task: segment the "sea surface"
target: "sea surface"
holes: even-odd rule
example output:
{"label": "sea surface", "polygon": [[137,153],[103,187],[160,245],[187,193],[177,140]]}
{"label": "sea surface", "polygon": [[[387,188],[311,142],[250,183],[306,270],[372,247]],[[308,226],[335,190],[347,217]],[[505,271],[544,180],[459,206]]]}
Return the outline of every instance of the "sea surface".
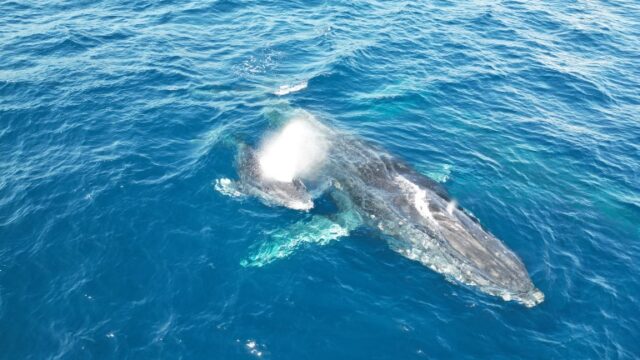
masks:
{"label": "sea surface", "polygon": [[[179,1],[0,1],[0,359],[397,359],[448,358],[535,359],[631,359],[640,357],[640,6],[636,1]],[[456,200],[521,257],[536,285],[546,294],[545,302],[531,309],[448,282],[442,276],[392,251],[375,230],[362,228],[322,246],[311,243],[272,263],[246,267],[246,259],[278,230],[312,218],[313,213],[266,206],[254,198],[228,196],[214,187],[218,179],[236,179],[235,148],[239,142],[254,144],[297,111],[303,111],[385,149],[442,183]]]}

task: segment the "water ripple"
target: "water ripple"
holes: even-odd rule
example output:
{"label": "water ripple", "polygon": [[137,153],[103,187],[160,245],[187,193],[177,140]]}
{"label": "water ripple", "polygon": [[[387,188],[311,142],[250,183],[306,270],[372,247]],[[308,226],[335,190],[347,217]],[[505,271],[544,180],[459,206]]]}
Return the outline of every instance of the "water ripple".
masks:
{"label": "water ripple", "polygon": [[[217,1],[204,4],[181,1],[55,1],[46,3],[0,2],[0,213],[0,358],[327,358],[636,358],[640,353],[634,337],[640,328],[640,280],[633,275],[640,257],[640,125],[638,117],[640,78],[640,6],[635,2],[417,2]],[[230,199],[213,190],[215,179],[236,177],[233,160],[237,142],[255,143],[296,109],[304,109],[395,154],[425,173],[440,177],[452,195],[520,256],[547,297],[543,305],[528,311],[453,285],[390,250],[374,231],[359,228],[339,241],[308,247],[259,269],[238,265],[272,231],[303,221],[307,215],[265,206],[246,198]]]}

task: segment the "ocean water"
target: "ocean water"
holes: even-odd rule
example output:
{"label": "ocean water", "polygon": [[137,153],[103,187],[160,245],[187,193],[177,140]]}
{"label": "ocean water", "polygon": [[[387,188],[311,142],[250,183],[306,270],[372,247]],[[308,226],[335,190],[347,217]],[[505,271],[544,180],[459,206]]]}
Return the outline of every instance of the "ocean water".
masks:
{"label": "ocean water", "polygon": [[[640,357],[640,6],[637,1],[427,1],[423,2],[341,1],[67,1],[0,1],[0,359],[334,359],[512,358],[629,359]],[[283,229],[308,220],[326,207],[304,212],[266,206],[255,199],[226,196],[218,179],[235,178],[234,147],[239,142],[255,143],[299,109],[376,144],[444,184],[454,198],[523,259],[535,284],[546,294],[545,302],[531,309],[452,284],[425,267],[393,252],[373,229],[359,228],[338,240],[321,232],[299,232],[300,248],[262,266],[246,266]]]}

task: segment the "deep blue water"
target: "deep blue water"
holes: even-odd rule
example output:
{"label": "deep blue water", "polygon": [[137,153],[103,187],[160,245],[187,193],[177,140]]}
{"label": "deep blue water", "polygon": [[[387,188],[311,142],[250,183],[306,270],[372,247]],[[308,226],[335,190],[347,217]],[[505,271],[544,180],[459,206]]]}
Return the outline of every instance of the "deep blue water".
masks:
{"label": "deep blue water", "polygon": [[[567,358],[640,358],[640,6],[637,1],[472,1],[468,2],[274,1],[55,1],[48,2],[0,1],[0,359],[143,358],[272,359]],[[326,246],[307,246],[286,258],[259,268],[239,265],[273,231],[314,215],[264,205],[254,199],[233,199],[213,190],[216,178],[234,178],[234,141],[256,142],[279,121],[298,108],[375,143],[443,182],[450,193],[521,257],[547,300],[531,310],[445,281],[442,276],[395,253],[372,231],[364,228]],[[282,96],[272,94],[280,86],[308,81],[308,88]]]}

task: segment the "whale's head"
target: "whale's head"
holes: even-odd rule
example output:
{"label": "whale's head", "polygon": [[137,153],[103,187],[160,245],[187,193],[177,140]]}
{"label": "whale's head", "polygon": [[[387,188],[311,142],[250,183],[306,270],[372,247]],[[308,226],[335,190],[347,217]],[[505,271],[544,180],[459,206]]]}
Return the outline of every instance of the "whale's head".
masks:
{"label": "whale's head", "polygon": [[238,172],[244,192],[248,194],[256,197],[266,204],[271,205],[281,206],[297,210],[308,210],[314,207],[313,201],[311,196],[303,182],[299,179],[292,179],[285,181],[274,179],[264,172],[261,166],[257,152],[253,149],[243,144],[239,149],[237,159],[237,164]]}

